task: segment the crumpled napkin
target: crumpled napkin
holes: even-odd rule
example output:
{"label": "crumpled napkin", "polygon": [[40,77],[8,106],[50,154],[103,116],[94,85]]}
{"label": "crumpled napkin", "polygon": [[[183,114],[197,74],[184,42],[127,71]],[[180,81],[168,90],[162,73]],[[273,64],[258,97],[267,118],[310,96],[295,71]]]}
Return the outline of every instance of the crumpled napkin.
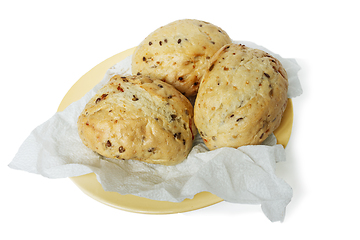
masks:
{"label": "crumpled napkin", "polygon": [[[110,68],[101,82],[79,100],[71,104],[63,111],[58,113],[32,131],[28,138],[23,142],[9,167],[37,174],[50,178],[61,178],[78,176],[94,172],[105,190],[126,194],[131,194],[155,200],[180,202],[187,198],[191,199],[199,192],[208,191],[229,202],[249,204],[261,204],[262,210],[270,221],[283,221],[287,204],[292,200],[292,188],[283,180],[275,175],[276,162],[286,161],[285,151],[282,145],[276,143],[276,139],[273,134],[260,145],[243,146],[237,149],[233,148],[223,148],[212,151],[208,150],[198,134],[195,139],[192,149],[186,161],[174,166],[166,166],[146,163],[134,160],[120,161],[103,157],[89,149],[82,143],[77,131],[77,118],[90,98],[115,74],[131,74],[131,55],[119,63]],[[254,43],[242,41],[234,43],[241,43],[250,47],[262,49],[280,60],[288,73],[289,81],[288,97],[291,98],[301,95],[302,91],[297,73],[301,69],[294,59],[285,59]]]}

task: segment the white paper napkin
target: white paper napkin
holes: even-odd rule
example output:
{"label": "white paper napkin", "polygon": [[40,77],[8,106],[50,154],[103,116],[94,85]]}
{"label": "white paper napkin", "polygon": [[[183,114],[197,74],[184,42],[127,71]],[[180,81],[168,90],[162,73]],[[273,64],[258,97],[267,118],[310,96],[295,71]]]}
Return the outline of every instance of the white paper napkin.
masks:
{"label": "white paper napkin", "polygon": [[[90,98],[115,74],[131,75],[131,55],[108,70],[102,81],[78,101],[71,104],[63,111],[57,113],[47,121],[34,129],[21,146],[11,163],[9,167],[37,174],[50,178],[61,178],[78,176],[94,172],[105,190],[126,194],[131,194],[155,200],[180,202],[187,198],[193,198],[195,194],[204,191],[208,191],[229,202],[249,204],[260,204],[265,215],[272,221],[283,221],[287,204],[292,200],[292,188],[283,180],[276,176],[275,169],[277,162],[285,161],[285,151],[281,144],[276,144],[276,138],[272,134],[262,145],[250,146],[244,146],[237,149],[231,148],[223,148],[212,151],[208,150],[198,134],[195,139],[192,150],[185,161],[175,166],[165,166],[146,163],[134,160],[120,161],[103,157],[84,146],[77,132],[77,118]],[[233,41],[268,52],[281,61],[288,74],[289,80],[288,98],[292,98],[300,95],[302,91],[297,74],[300,68],[294,59],[285,59],[254,43],[242,41]]]}

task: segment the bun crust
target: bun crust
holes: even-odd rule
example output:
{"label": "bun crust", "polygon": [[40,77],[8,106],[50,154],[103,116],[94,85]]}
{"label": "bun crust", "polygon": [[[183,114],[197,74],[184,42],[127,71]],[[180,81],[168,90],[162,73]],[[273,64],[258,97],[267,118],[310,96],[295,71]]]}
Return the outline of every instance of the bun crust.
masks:
{"label": "bun crust", "polygon": [[78,119],[78,129],[80,137],[85,145],[94,151],[106,157],[119,159],[123,160],[130,159],[138,160],[156,164],[171,165],[179,163],[185,159],[191,149],[194,136],[195,125],[193,119],[193,108],[188,99],[179,92],[172,86],[159,80],[153,80],[147,77],[141,76],[130,76],[126,77],[115,75],[106,85],[102,87],[92,99],[87,104]]}
{"label": "bun crust", "polygon": [[259,144],[268,137],[279,125],[287,104],[287,91],[288,87],[287,74],[279,61],[265,52],[257,49],[249,48],[243,45],[229,44],[220,49],[211,59],[211,64],[207,72],[200,85],[194,108],[195,122],[197,128],[207,147],[212,150],[222,147],[239,147],[245,145],[250,145]]}
{"label": "bun crust", "polygon": [[142,74],[153,78],[160,79],[172,85],[187,97],[195,96],[199,87],[199,83],[208,66],[210,58],[224,45],[231,43],[231,40],[225,31],[218,27],[210,23],[202,21],[189,19],[185,19],[176,21],[159,28],[146,37],[135,50],[132,60],[132,74]]}

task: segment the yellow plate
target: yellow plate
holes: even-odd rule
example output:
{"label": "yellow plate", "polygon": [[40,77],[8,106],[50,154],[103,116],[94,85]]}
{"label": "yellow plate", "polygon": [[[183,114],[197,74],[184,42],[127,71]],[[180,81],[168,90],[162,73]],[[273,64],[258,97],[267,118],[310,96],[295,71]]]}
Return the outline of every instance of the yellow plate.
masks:
{"label": "yellow plate", "polygon": [[[123,210],[141,213],[160,214],[179,213],[194,210],[212,205],[224,200],[208,192],[202,192],[194,196],[194,199],[186,199],[183,201],[178,203],[162,201],[157,201],[132,195],[123,195],[113,192],[104,191],[101,185],[97,180],[95,173],[85,175],[71,178],[72,181],[86,194],[92,198],[104,204]],[[62,111],[73,102],[79,100],[99,82],[102,80],[107,70],[114,65],[133,53],[135,47],[115,55],[97,65],[78,80],[67,93],[60,104],[58,111]],[[279,143],[286,147],[291,134],[293,119],[293,108],[291,99],[290,98],[280,126],[274,133]]]}

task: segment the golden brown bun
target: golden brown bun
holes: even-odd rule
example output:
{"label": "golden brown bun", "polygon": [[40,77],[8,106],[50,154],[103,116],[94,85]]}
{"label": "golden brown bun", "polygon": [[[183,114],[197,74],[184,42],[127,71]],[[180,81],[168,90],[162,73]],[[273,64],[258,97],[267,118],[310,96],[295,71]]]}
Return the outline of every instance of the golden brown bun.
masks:
{"label": "golden brown bun", "polygon": [[192,146],[193,132],[195,129],[193,118],[193,108],[188,99],[179,92],[172,86],[159,80],[153,80],[147,77],[139,76],[122,77],[117,75],[110,79],[110,81],[98,91],[96,95],[88,102],[78,120],[78,129],[80,137],[85,145],[99,154],[109,158],[141,160],[150,163],[155,163],[167,165],[174,165],[184,160],[187,156]]}
{"label": "golden brown bun", "polygon": [[251,145],[260,143],[279,126],[282,116],[287,104],[287,91],[288,87],[287,74],[279,61],[261,50],[249,48],[243,45],[229,44],[218,51],[211,60],[211,65],[208,70],[200,85],[194,108],[195,120],[195,124],[207,147],[211,150],[223,147],[239,147],[245,145]]}
{"label": "golden brown bun", "polygon": [[201,78],[205,72],[210,59],[223,45],[231,43],[231,40],[225,31],[214,25],[203,21],[188,19],[176,21],[157,29],[146,37],[136,49],[133,55],[132,62],[132,72],[134,75],[139,74],[162,80],[172,85],[187,97],[196,95]]}

